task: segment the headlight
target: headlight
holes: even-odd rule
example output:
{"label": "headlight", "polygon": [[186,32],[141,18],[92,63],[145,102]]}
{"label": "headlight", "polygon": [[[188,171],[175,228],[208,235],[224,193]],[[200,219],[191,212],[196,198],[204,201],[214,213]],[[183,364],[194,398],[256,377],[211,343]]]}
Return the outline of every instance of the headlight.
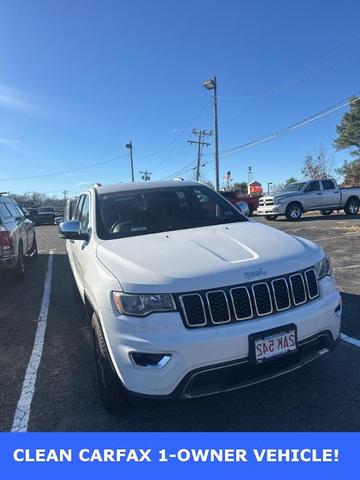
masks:
{"label": "headlight", "polygon": [[144,316],[154,312],[174,311],[176,308],[172,294],[135,295],[118,292],[112,292],[113,300],[116,308],[120,314],[135,316]]}
{"label": "headlight", "polygon": [[323,259],[313,266],[317,277],[319,280],[332,273],[332,269],[330,261],[327,255],[325,253]]}
{"label": "headlight", "polygon": [[286,199],[282,198],[281,198],[276,199],[275,197],[274,202],[275,205],[280,205],[285,202]]}

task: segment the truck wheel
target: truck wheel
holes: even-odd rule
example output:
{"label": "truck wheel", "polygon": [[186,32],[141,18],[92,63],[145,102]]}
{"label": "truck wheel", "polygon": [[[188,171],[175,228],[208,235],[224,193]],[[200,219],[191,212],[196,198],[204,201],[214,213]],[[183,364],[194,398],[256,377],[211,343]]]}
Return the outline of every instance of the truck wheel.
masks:
{"label": "truck wheel", "polygon": [[355,215],[358,213],[360,204],[359,199],[356,197],[351,197],[346,203],[344,210],[347,215]]}
{"label": "truck wheel", "polygon": [[300,204],[296,202],[292,202],[294,203],[290,203],[286,209],[285,215],[288,221],[296,221],[300,219],[302,215],[303,212],[301,204]]}
{"label": "truck wheel", "polygon": [[326,215],[330,215],[332,214],[332,210],[324,210],[320,211],[320,214],[325,216]]}
{"label": "truck wheel", "polygon": [[18,249],[18,255],[14,271],[15,276],[20,280],[24,278],[25,274],[24,256],[22,243],[20,243]]}
{"label": "truck wheel", "polygon": [[265,216],[266,220],[270,221],[274,221],[276,220],[278,216],[276,215],[267,215]]}
{"label": "truck wheel", "polygon": [[105,409],[112,414],[120,413],[125,411],[128,405],[128,400],[118,377],[114,371],[110,361],[105,341],[96,315],[94,312],[92,319],[93,330],[94,350],[97,370],[100,394]]}

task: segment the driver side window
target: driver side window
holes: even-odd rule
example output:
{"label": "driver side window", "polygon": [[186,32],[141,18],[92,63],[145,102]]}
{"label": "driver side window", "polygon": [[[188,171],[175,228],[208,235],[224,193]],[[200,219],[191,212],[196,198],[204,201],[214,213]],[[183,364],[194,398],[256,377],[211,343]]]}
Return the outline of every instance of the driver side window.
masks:
{"label": "driver side window", "polygon": [[84,199],[79,220],[80,220],[80,233],[86,233],[88,232],[89,224],[89,197],[88,195],[84,195]]}

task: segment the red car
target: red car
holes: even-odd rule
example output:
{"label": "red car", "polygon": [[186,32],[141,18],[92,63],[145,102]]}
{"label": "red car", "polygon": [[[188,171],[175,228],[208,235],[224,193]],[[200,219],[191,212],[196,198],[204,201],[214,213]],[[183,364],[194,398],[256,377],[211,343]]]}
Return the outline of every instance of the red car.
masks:
{"label": "red car", "polygon": [[259,197],[255,196],[245,195],[237,191],[221,191],[220,194],[229,201],[234,204],[236,204],[240,202],[244,202],[248,204],[249,210],[249,215],[252,215],[254,211],[258,208],[259,202]]}

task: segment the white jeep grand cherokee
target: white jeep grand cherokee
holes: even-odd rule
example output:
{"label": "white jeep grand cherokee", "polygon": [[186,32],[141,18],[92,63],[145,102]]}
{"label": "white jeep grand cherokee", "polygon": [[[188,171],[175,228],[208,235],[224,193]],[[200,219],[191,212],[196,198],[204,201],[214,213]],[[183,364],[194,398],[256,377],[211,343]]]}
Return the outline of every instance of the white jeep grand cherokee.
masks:
{"label": "white jeep grand cherokee", "polygon": [[123,408],[130,394],[162,398],[173,397],[191,398],[240,388],[293,370],[331,350],[339,340],[341,316],[341,299],[331,272],[328,258],[319,246],[303,238],[295,237],[248,219],[216,192],[201,183],[173,181],[93,186],[79,197],[73,219],[60,225],[60,236],[67,239],[66,246],[76,283],[92,321],[101,395],[106,408],[113,412]]}

